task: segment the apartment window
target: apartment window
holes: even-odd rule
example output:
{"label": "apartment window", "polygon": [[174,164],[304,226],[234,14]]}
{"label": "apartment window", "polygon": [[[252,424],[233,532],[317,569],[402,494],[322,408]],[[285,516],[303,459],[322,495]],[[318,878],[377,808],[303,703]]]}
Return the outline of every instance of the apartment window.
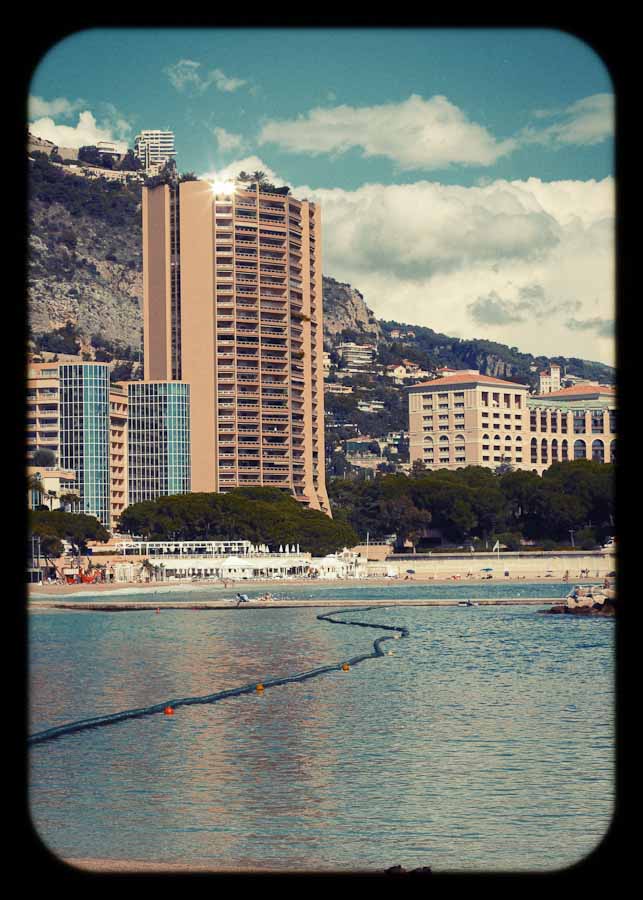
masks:
{"label": "apartment window", "polygon": [[557,412],[552,411],[550,415],[550,430],[555,433],[558,429],[558,416]]}
{"label": "apartment window", "polygon": [[616,410],[609,410],[609,430],[612,434],[616,433]]}
{"label": "apartment window", "polygon": [[531,411],[530,414],[530,430],[532,431],[536,431],[537,429],[537,415],[536,411]]}
{"label": "apartment window", "polygon": [[542,431],[546,431],[548,430],[547,423],[547,415],[546,411],[542,411],[540,417],[540,430]]}
{"label": "apartment window", "polygon": [[522,399],[520,394],[515,394],[514,397],[515,406],[518,408],[522,408]]}
{"label": "apartment window", "polygon": [[560,422],[560,429],[561,433],[567,433],[568,429],[568,417],[566,413],[561,413]]}
{"label": "apartment window", "polygon": [[511,399],[510,394],[504,394],[503,397],[504,406],[505,408],[509,408],[511,404]]}
{"label": "apartment window", "polygon": [[489,404],[489,396],[488,392],[481,392],[482,404],[484,406],[488,406]]}
{"label": "apartment window", "polygon": [[500,403],[500,394],[498,393],[493,393],[492,396],[492,406],[495,407],[499,407]]}

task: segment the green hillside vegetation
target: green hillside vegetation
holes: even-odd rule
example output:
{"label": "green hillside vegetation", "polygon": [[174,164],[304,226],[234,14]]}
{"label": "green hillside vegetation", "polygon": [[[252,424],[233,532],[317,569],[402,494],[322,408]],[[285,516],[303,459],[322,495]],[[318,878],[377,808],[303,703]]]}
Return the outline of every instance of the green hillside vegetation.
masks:
{"label": "green hillside vegetation", "polygon": [[372,541],[395,532],[399,548],[407,539],[421,547],[427,528],[440,529],[449,542],[494,541],[498,536],[512,549],[518,549],[521,538],[542,542],[570,544],[570,530],[577,531],[576,546],[586,550],[596,547],[614,527],[613,466],[588,460],[553,463],[541,477],[531,471],[508,471],[500,476],[483,467],[471,466],[453,471],[443,469],[428,473],[417,467],[414,476],[389,475],[366,481],[330,480],[329,494],[336,519],[350,524],[363,539],[369,531]]}
{"label": "green hillside vegetation", "polygon": [[260,487],[246,487],[232,490],[228,493],[194,493],[164,497],[131,505],[121,514],[119,530],[153,540],[247,540],[253,543],[266,543],[272,548],[285,544],[299,544],[301,551],[320,556],[358,544],[357,535],[349,524],[331,519],[321,512],[305,508],[289,494],[276,488]]}
{"label": "green hillside vegetation", "polygon": [[[539,370],[548,367],[551,362],[560,364],[567,373],[588,379],[614,383],[614,369],[604,364],[575,358],[537,356],[519,351],[518,347],[512,347],[490,340],[453,338],[427,327],[399,323],[394,321],[380,321],[382,327],[390,342],[384,350],[380,350],[380,361],[385,364],[393,364],[405,359],[425,365],[429,369],[445,366],[457,368],[474,368],[487,375],[509,378],[520,383],[537,386]],[[390,337],[391,331],[397,328],[414,331],[414,337],[396,341]],[[529,366],[537,366],[537,371],[531,371]]]}

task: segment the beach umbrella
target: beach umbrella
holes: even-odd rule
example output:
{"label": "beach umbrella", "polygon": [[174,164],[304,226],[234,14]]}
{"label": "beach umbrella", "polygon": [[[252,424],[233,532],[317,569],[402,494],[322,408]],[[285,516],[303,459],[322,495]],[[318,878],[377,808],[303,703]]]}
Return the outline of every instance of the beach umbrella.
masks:
{"label": "beach umbrella", "polygon": [[408,574],[415,574],[415,570],[411,569],[407,569],[406,572]]}
{"label": "beach umbrella", "polygon": [[283,547],[281,544],[279,548],[279,553],[283,553]]}
{"label": "beach umbrella", "polygon": [[493,571],[493,568],[491,567],[484,567],[486,568],[482,568],[481,571],[488,572]]}

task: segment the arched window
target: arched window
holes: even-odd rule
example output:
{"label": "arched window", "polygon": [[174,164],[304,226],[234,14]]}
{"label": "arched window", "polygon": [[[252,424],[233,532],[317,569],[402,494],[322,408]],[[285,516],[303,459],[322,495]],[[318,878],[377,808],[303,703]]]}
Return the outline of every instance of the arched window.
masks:
{"label": "arched window", "polygon": [[441,435],[439,439],[439,442],[448,444],[449,440],[449,437],[446,435]]}
{"label": "arched window", "polygon": [[548,452],[547,441],[544,437],[541,441],[541,462],[545,463],[548,462]]}
{"label": "arched window", "polygon": [[522,437],[519,435],[517,435],[516,438],[516,442],[522,442]]}
{"label": "arched window", "polygon": [[586,459],[586,448],[585,441],[580,439],[575,441],[573,446],[574,454],[574,459]]}
{"label": "arched window", "polygon": [[568,452],[568,441],[564,438],[561,443],[561,461],[568,461],[569,457]]}
{"label": "arched window", "polygon": [[604,445],[602,440],[596,438],[592,443],[592,460],[602,463],[604,463],[605,459]]}
{"label": "arched window", "polygon": [[536,464],[537,460],[537,455],[538,443],[536,438],[532,438],[531,443],[531,462]]}
{"label": "arched window", "polygon": [[557,439],[553,439],[551,443],[551,454],[552,462],[558,461],[558,443]]}
{"label": "arched window", "polygon": [[614,439],[610,444],[610,460],[613,464],[616,460],[616,442]]}
{"label": "arched window", "polygon": [[460,435],[456,435],[455,440],[456,443],[460,444],[464,443],[465,439],[464,435],[458,434]]}
{"label": "arched window", "polygon": [[425,435],[424,437],[424,441],[425,445],[432,445],[433,443],[433,439],[431,435]]}

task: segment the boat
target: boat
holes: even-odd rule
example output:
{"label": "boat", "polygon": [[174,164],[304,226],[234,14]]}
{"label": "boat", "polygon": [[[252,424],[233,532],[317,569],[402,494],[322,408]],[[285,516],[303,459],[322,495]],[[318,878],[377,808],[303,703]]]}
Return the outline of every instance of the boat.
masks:
{"label": "boat", "polygon": [[476,607],[480,605],[477,601],[474,601],[469,599],[469,600],[458,601],[458,606],[469,607]]}

